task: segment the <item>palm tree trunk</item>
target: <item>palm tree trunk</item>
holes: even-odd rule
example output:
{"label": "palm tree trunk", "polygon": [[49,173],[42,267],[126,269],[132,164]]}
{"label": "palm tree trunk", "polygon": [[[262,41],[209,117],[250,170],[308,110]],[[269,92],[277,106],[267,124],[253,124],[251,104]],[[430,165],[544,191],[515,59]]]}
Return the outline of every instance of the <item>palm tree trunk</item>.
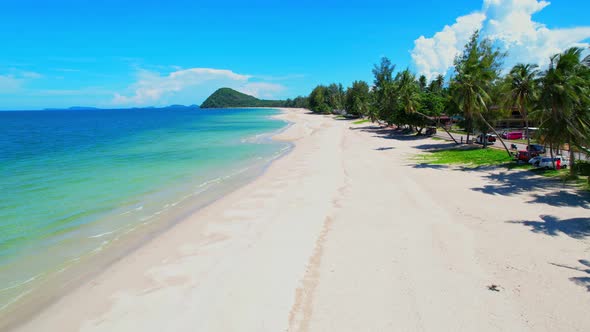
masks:
{"label": "palm tree trunk", "polygon": [[573,147],[571,143],[569,143],[569,147],[570,161],[568,167],[570,167],[570,176],[573,177],[576,175],[575,168],[575,155],[573,149]]}
{"label": "palm tree trunk", "polygon": [[443,129],[449,136],[453,140],[455,144],[459,145],[459,143],[451,134],[446,128],[444,125],[441,125],[441,129],[442,127]]}
{"label": "palm tree trunk", "polygon": [[478,113],[480,118],[494,133],[500,141],[505,149],[510,158],[512,155],[510,151],[501,137],[497,132],[494,127],[490,125],[488,121],[487,122],[481,113]]}
{"label": "palm tree trunk", "polygon": [[[441,125],[441,129],[442,127],[443,129],[455,143],[455,144],[459,145],[459,143],[451,134],[446,128],[444,125]],[[422,116],[427,119],[429,119],[430,118],[426,115],[420,112],[416,111],[415,113],[416,113]]]}
{"label": "palm tree trunk", "polygon": [[529,124],[527,111],[525,107],[522,107],[522,113],[524,117],[525,121],[525,123],[526,129],[525,127],[525,132],[527,139],[527,149],[526,147],[528,157],[531,158],[531,141],[530,137]]}
{"label": "palm tree trunk", "polygon": [[553,149],[553,144],[554,143],[550,142],[550,153],[553,169],[555,169],[555,163]]}

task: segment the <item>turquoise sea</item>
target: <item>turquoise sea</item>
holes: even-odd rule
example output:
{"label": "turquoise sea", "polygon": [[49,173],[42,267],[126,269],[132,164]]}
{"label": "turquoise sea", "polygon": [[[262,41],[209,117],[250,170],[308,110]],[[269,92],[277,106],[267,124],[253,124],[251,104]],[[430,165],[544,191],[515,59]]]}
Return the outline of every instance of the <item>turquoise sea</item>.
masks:
{"label": "turquoise sea", "polygon": [[54,111],[34,111],[0,112],[0,311],[10,309],[19,299],[34,291],[59,274],[66,274],[89,257],[95,256],[117,242],[146,230],[161,229],[205,204],[244,183],[263,170],[266,165],[289,149],[289,145],[270,140],[270,136],[287,125],[270,117],[278,111],[245,109],[210,110],[190,109],[133,109],[128,110]]}

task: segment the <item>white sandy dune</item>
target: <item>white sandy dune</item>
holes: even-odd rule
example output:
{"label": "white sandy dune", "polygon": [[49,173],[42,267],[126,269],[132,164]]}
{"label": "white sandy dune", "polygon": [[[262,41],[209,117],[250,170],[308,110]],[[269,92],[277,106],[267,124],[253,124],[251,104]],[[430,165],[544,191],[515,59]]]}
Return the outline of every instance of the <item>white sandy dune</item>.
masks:
{"label": "white sandy dune", "polygon": [[411,157],[433,144],[446,144],[428,139],[414,140],[401,137],[388,137],[388,133],[369,124],[353,125],[349,122],[292,110],[280,116],[295,123],[277,138],[295,142],[293,152],[273,163],[262,177],[202,210],[118,262],[86,284],[69,293],[16,330],[21,331],[361,331],[590,331],[590,205],[587,197],[526,172],[499,170],[466,170],[416,165]]}

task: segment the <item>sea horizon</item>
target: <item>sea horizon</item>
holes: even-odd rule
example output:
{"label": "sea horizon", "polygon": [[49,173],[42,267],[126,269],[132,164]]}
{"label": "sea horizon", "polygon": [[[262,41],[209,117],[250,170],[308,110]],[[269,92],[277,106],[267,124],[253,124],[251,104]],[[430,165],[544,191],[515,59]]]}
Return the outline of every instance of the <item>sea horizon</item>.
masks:
{"label": "sea horizon", "polygon": [[60,111],[106,111],[119,110],[123,111],[128,110],[155,110],[178,109],[186,109],[215,110],[212,108],[202,108],[196,104],[189,105],[177,104],[171,104],[164,106],[149,106],[127,107],[114,107],[116,106],[109,107],[87,106],[77,106],[55,107],[46,107],[42,108],[28,107],[17,109],[4,109],[0,108],[0,112],[27,112]]}

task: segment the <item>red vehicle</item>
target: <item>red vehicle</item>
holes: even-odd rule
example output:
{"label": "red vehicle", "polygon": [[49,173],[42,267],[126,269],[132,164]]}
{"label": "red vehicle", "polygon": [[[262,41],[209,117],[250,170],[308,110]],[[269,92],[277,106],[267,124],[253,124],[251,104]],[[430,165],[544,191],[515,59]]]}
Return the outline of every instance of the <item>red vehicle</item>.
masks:
{"label": "red vehicle", "polygon": [[502,138],[510,140],[514,140],[523,139],[524,137],[523,133],[521,132],[505,132],[502,134]]}
{"label": "red vehicle", "polygon": [[[488,143],[489,144],[494,144],[496,141],[496,136],[494,135],[488,134],[486,135]],[[476,137],[476,143],[481,144],[483,144],[484,141],[483,134],[481,134]]]}
{"label": "red vehicle", "polygon": [[532,152],[522,150],[520,151],[518,151],[515,157],[515,158],[517,161],[521,161],[527,163],[528,163],[531,158],[541,155],[540,154],[538,151],[530,151]]}

